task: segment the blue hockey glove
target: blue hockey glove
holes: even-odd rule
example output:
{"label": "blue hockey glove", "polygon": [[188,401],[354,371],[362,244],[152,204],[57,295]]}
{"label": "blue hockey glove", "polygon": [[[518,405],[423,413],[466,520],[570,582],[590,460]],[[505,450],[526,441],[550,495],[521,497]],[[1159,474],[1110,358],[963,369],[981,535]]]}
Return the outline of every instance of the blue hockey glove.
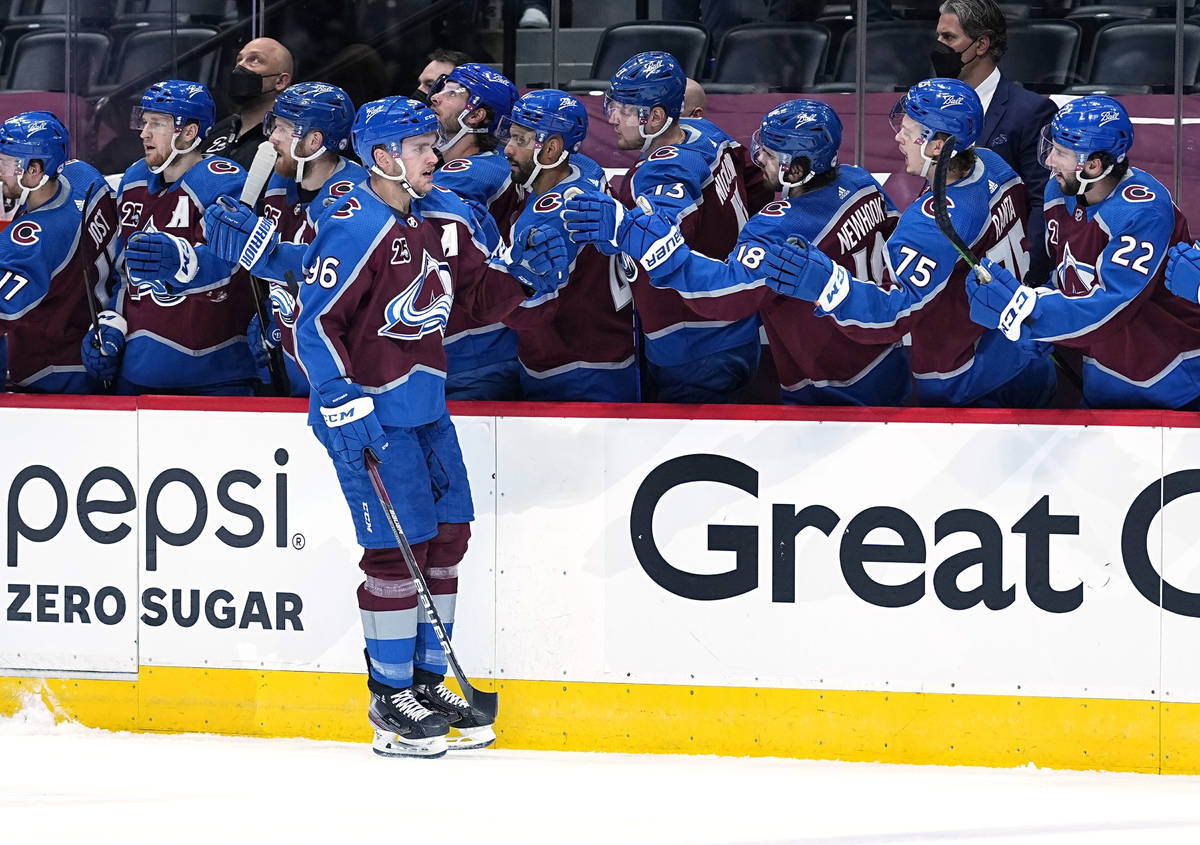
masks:
{"label": "blue hockey glove", "polygon": [[558,231],[550,227],[535,225],[525,230],[510,249],[506,263],[510,273],[536,296],[554,292],[564,283],[569,270],[569,254],[566,241]]}
{"label": "blue hockey glove", "polygon": [[1169,249],[1165,275],[1167,288],[1174,294],[1191,302],[1200,301],[1200,241],[1192,245],[1178,244]]}
{"label": "blue hockey glove", "polygon": [[965,284],[971,319],[978,324],[990,329],[1000,329],[1008,339],[1015,342],[1021,338],[1021,323],[1033,311],[1037,297],[1035,289],[1023,286],[1007,269],[989,259],[984,259],[979,263],[991,276],[991,283],[981,283],[974,268],[966,277]]}
{"label": "blue hockey glove", "polygon": [[333,457],[356,469],[364,468],[364,451],[369,448],[382,463],[386,458],[387,439],[378,420],[373,414],[373,400],[365,394],[359,385],[342,379],[333,379],[323,385],[318,391],[321,401],[321,413],[330,432],[332,441],[329,447]]}
{"label": "blue hockey glove", "polygon": [[257,314],[252,317],[247,330],[247,342],[249,346],[257,367],[262,368],[269,366],[270,351],[278,347],[282,340],[281,330],[276,321],[273,312],[267,317],[268,323],[267,332],[264,336],[259,318]]}
{"label": "blue hockey glove", "polygon": [[638,207],[626,216],[627,224],[620,240],[620,250],[635,259],[652,278],[660,278],[669,274],[683,264],[690,252],[677,225],[663,215],[654,212],[648,201],[639,197]]}
{"label": "blue hockey glove", "polygon": [[768,246],[761,267],[768,287],[780,294],[817,303],[827,311],[832,311],[845,297],[849,291],[851,279],[845,268],[835,264],[821,251],[804,243],[797,238],[791,238],[787,242]]}
{"label": "blue hockey glove", "polygon": [[586,192],[568,189],[564,197],[565,201],[561,216],[571,240],[577,243],[591,243],[605,255],[612,255],[620,251],[619,245],[625,228],[628,222],[624,207],[614,198],[601,192]]}
{"label": "blue hockey glove", "polygon": [[101,382],[110,382],[116,377],[125,345],[126,322],[123,317],[115,312],[106,310],[98,313],[99,335],[93,327],[84,336],[81,346],[82,361],[88,374]]}
{"label": "blue hockey glove", "polygon": [[163,296],[184,294],[198,272],[199,262],[193,246],[181,238],[161,232],[139,232],[130,237],[125,249],[125,263],[131,281],[140,288],[147,285],[152,292]]}
{"label": "blue hockey glove", "polygon": [[248,270],[264,255],[271,251],[278,242],[275,222],[268,217],[259,218],[249,206],[229,196],[221,196],[205,211],[204,222],[206,237],[210,249],[228,264],[238,264]]}

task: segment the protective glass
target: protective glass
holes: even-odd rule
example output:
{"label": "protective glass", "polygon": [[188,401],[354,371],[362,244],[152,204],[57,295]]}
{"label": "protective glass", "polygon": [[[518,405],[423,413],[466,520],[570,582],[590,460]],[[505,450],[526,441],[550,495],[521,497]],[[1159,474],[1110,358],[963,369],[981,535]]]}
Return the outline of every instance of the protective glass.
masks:
{"label": "protective glass", "polygon": [[621,103],[615,100],[609,95],[605,95],[604,106],[604,113],[607,119],[611,120],[614,116],[622,122],[636,120],[640,122],[645,122],[641,114],[641,110],[637,105],[631,104]]}
{"label": "protective glass", "polygon": [[774,150],[768,147],[761,140],[761,128],[755,130],[751,137],[751,159],[761,169],[765,170],[773,166],[777,166],[781,169],[785,169],[791,164],[791,156]]}
{"label": "protective glass", "polygon": [[461,97],[465,99],[468,95],[469,91],[456,82],[450,81],[447,74],[441,74],[430,87],[429,95],[430,101],[435,96],[440,94],[446,97],[456,98]]}
{"label": "protective glass", "polygon": [[[510,143],[516,148],[525,149],[540,147],[541,145],[536,131],[514,121],[509,116],[505,116],[500,119],[494,135],[499,141],[506,145]],[[512,131],[515,126],[518,131],[514,136]]]}
{"label": "protective glass", "polygon": [[283,132],[294,137],[300,137],[304,134],[303,128],[286,118],[279,117],[273,112],[268,112],[263,121],[263,132],[265,136],[270,137],[277,127]]}
{"label": "protective glass", "polygon": [[893,108],[889,117],[889,121],[895,133],[903,135],[911,143],[920,145],[926,142],[933,134],[931,130],[909,117],[910,122],[907,127],[904,121],[908,116],[904,106],[903,97]]}
{"label": "protective glass", "polygon": [[1052,124],[1048,124],[1042,128],[1038,146],[1038,162],[1045,168],[1062,172],[1078,172],[1082,170],[1087,160],[1087,155],[1067,148],[1059,144],[1054,140]]}
{"label": "protective glass", "polygon": [[141,106],[136,106],[131,109],[130,128],[135,130],[140,131],[148,124],[155,129],[173,128],[175,122],[173,116],[164,113],[144,111]]}

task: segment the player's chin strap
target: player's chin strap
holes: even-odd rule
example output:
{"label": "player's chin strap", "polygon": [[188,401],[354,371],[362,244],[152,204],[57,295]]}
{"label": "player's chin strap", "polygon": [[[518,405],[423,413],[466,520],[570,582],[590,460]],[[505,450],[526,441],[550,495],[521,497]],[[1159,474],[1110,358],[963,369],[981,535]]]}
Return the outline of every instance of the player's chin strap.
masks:
{"label": "player's chin strap", "polygon": [[293,137],[290,149],[290,154],[296,162],[297,166],[295,180],[298,184],[302,182],[303,178],[304,165],[308,162],[320,156],[326,151],[326,147],[322,144],[314,153],[308,156],[301,156],[297,155],[297,145],[302,138],[298,137]]}
{"label": "player's chin strap", "polygon": [[406,168],[402,160],[392,157],[399,164],[401,171],[399,175],[395,176],[389,175],[381,170],[377,164],[373,164],[370,171],[389,181],[400,183],[406,192],[414,199],[421,199],[426,195],[417,193],[412,187],[407,178]]}
{"label": "player's chin strap", "polygon": [[1076,168],[1076,176],[1078,183],[1076,195],[1082,197],[1091,186],[1093,184],[1102,180],[1108,176],[1115,166],[1116,162],[1108,167],[1100,174],[1093,178],[1085,178],[1082,174],[1083,167],[1086,165],[1086,160],[1084,164]]}
{"label": "player's chin strap", "polygon": [[176,147],[175,142],[179,135],[179,131],[177,130],[171,135],[171,153],[161,165],[156,168],[147,166],[150,172],[156,175],[160,174],[170,166],[177,156],[189,153],[197,149],[202,141],[199,132],[191,146],[186,149],[181,150]]}
{"label": "player's chin strap", "polygon": [[45,172],[37,185],[33,187],[28,187],[23,184],[24,170],[22,170],[21,175],[18,180],[22,192],[16,204],[17,209],[24,207],[29,195],[45,186],[49,179],[49,174]]}
{"label": "player's chin strap", "polygon": [[452,137],[437,145],[438,152],[444,153],[451,148],[461,139],[468,134],[487,134],[488,130],[487,126],[475,128],[469,127],[465,122],[463,118],[465,114],[470,114],[471,109],[460,113],[457,117],[457,121],[460,127],[458,132]]}
{"label": "player's chin strap", "polygon": [[668,116],[662,128],[657,132],[647,135],[644,130],[645,125],[644,121],[640,121],[638,126],[639,134],[644,140],[641,150],[642,154],[646,153],[653,141],[667,131],[673,123],[674,119]]}
{"label": "player's chin strap", "polygon": [[[930,138],[923,143],[920,148],[920,153],[924,162],[922,170],[920,174],[921,178],[928,178],[927,174],[931,166],[939,161],[940,157],[940,152],[938,158],[931,158],[924,153],[929,142],[933,137],[932,132]],[[954,149],[951,159],[963,151],[960,149]]]}
{"label": "player's chin strap", "polygon": [[[785,198],[791,195],[791,191],[800,187],[806,184],[818,175],[815,170],[810,169],[801,181],[790,181],[786,179],[786,173],[792,164],[790,159],[786,165],[781,164],[778,177],[782,188],[782,193]],[[836,154],[835,154],[830,169],[838,165]]]}
{"label": "player's chin strap", "polygon": [[561,165],[567,160],[569,153],[565,148],[557,161],[549,165],[545,165],[540,162],[541,146],[539,145],[535,152],[533,159],[534,166],[530,175],[522,185],[523,189],[532,192],[532,187],[536,179],[542,170],[547,169],[553,169]]}

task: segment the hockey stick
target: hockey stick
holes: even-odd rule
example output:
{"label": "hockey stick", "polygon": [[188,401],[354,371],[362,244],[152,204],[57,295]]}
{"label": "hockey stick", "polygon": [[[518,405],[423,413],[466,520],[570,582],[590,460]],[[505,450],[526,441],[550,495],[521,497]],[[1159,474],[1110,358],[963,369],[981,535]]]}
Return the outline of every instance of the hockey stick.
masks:
{"label": "hockey stick", "polygon": [[[92,344],[93,348],[99,350],[101,355],[106,357],[103,348],[100,338],[100,326],[96,304],[94,296],[94,292],[89,284],[88,275],[86,271],[87,263],[85,262],[85,271],[81,279],[84,289],[85,297],[88,307],[93,331]],[[87,218],[93,196],[96,190],[97,183],[93,182],[90,186],[84,200],[81,227],[84,233],[88,233]],[[106,379],[101,382],[106,391],[111,389],[111,380]]]}
{"label": "hockey stick", "polygon": [[[268,351],[270,378],[277,396],[287,396],[290,392],[290,384],[286,371],[282,349],[277,345],[273,347],[268,343],[268,320],[269,306],[265,308],[255,276],[249,275],[251,291],[260,330],[259,341]],[[250,167],[239,198],[241,202],[254,210],[272,172],[277,157],[277,153],[270,141],[262,141],[259,146]]]}
{"label": "hockey stick", "polygon": [[459,664],[453,651],[449,637],[437,613],[427,584],[416,561],[410,545],[404,533],[378,471],[379,461],[369,449],[364,451],[364,462],[373,487],[392,530],[408,569],[417,589],[419,599],[438,640],[446,655],[448,663],[462,691],[462,696],[470,706],[494,721],[498,710],[498,693],[481,691],[473,687]]}
{"label": "hockey stick", "polygon": [[[975,271],[976,277],[981,284],[989,284],[992,280],[991,274],[983,267],[955,229],[949,213],[946,191],[946,182],[950,159],[956,143],[955,136],[949,136],[944,142],[939,158],[932,185],[934,218],[939,230],[950,242],[968,266]],[[1050,358],[1059,370],[1063,373],[1076,389],[1082,393],[1083,383],[1081,376],[1063,362],[1059,356],[1052,352]]]}
{"label": "hockey stick", "polygon": [[946,190],[946,183],[949,165],[957,139],[952,135],[946,138],[939,156],[932,187],[934,216],[936,224],[943,235],[947,238],[970,268],[974,269],[979,283],[988,284],[992,279],[990,273],[980,265],[978,260],[955,229],[949,214]]}

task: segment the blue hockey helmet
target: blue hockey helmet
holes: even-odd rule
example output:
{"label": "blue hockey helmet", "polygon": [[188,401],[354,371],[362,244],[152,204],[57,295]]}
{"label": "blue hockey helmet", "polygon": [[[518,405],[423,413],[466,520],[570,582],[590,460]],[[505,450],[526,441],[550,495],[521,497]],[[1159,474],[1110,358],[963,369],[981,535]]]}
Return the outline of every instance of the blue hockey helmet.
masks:
{"label": "blue hockey helmet", "polygon": [[486,129],[487,133],[494,133],[501,119],[509,114],[518,96],[518,92],[514,84],[502,74],[485,65],[477,63],[468,63],[457,66],[430,86],[430,99],[444,88],[448,81],[455,82],[468,90],[464,111],[469,112],[481,106],[489,107],[492,111],[492,117]]}
{"label": "blue hockey helmet", "polygon": [[263,121],[263,133],[269,136],[273,130],[275,118],[282,118],[294,124],[293,135],[297,140],[312,130],[320,131],[323,136],[325,149],[341,152],[349,149],[349,135],[355,116],[354,106],[348,94],[339,87],[321,82],[303,82],[288,87],[278,95],[272,108]]}
{"label": "blue hockey helmet", "polygon": [[933,78],[916,83],[894,107],[891,113],[892,126],[898,132],[905,113],[925,129],[918,142],[924,144],[936,133],[945,133],[955,138],[958,149],[965,149],[973,144],[981,132],[983,119],[983,107],[978,95],[969,84],[959,79]]}
{"label": "blue hockey helmet", "polygon": [[180,130],[190,121],[198,122],[198,138],[205,136],[215,123],[215,103],[207,87],[201,83],[179,80],[164,80],[151,86],[143,94],[140,105],[134,107],[131,125],[134,129],[142,129],[142,115],[147,112],[173,115],[176,131]]}
{"label": "blue hockey helmet", "polygon": [[1116,161],[1122,161],[1133,144],[1134,132],[1132,123],[1124,106],[1113,97],[1096,95],[1083,97],[1069,102],[1060,109],[1052,121],[1043,131],[1043,139],[1069,149],[1086,158],[1099,153],[1107,153]]}
{"label": "blue hockey helmet", "polygon": [[661,51],[650,51],[635,55],[622,64],[611,78],[611,90],[605,100],[605,113],[609,114],[611,102],[637,106],[643,122],[653,106],[662,106],[669,118],[677,119],[682,109],[685,94],[686,76],[678,61],[671,54]]}
{"label": "blue hockey helmet", "polygon": [[[389,96],[365,104],[358,111],[352,130],[352,140],[355,153],[371,171],[386,179],[400,182],[410,195],[418,199],[425,195],[415,192],[407,179],[407,173],[403,162],[399,160],[404,139],[427,134],[440,135],[440,122],[431,108],[422,102],[401,96]],[[400,163],[402,173],[398,176],[390,176],[380,170],[374,162],[373,150],[382,144]]]}
{"label": "blue hockey helmet", "polygon": [[551,135],[561,135],[566,151],[570,153],[578,152],[588,131],[588,118],[586,110],[579,100],[564,91],[556,89],[542,89],[531,91],[520,98],[511,109],[511,114],[503,120],[497,134],[504,138],[508,138],[508,128],[514,124],[534,131],[537,143],[542,145]]}
{"label": "blue hockey helmet", "polygon": [[[780,171],[779,178],[785,190],[798,186],[815,176],[826,172],[837,165],[837,155],[842,139],[842,123],[834,110],[824,103],[812,100],[797,99],[785,102],[767,113],[751,139],[751,156],[756,163],[760,162],[759,150],[766,148],[778,157]],[[784,177],[792,162],[798,158],[806,158],[809,162],[807,175],[802,182],[789,182]]]}
{"label": "blue hockey helmet", "polygon": [[[1057,145],[1073,154],[1075,175],[1078,181],[1077,194],[1084,194],[1091,184],[1106,177],[1116,164],[1125,160],[1134,140],[1133,125],[1124,106],[1114,98],[1100,95],[1080,97],[1064,105],[1049,124],[1042,129],[1038,152],[1039,163],[1049,168]],[[1098,176],[1090,178],[1083,177],[1083,171],[1089,159],[1098,154],[1106,154],[1112,159]],[[1066,161],[1059,161],[1058,167],[1065,165]]]}
{"label": "blue hockey helmet", "polygon": [[0,154],[11,156],[18,161],[18,168],[23,171],[28,169],[30,162],[40,159],[45,174],[49,177],[56,176],[62,169],[68,158],[69,136],[66,128],[54,114],[46,111],[33,111],[10,117],[0,125]]}

